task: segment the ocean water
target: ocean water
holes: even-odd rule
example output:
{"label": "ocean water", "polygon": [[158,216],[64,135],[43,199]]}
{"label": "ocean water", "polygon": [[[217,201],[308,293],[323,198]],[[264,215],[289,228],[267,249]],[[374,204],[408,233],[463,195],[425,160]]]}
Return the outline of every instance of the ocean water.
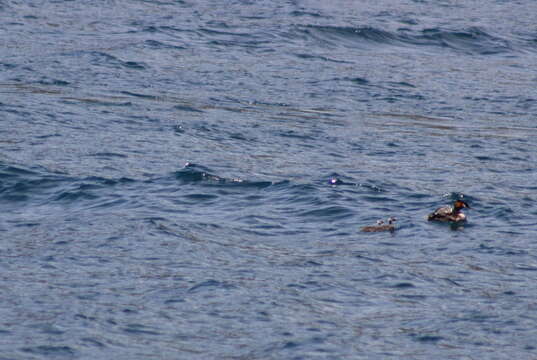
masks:
{"label": "ocean water", "polygon": [[[537,359],[537,71],[537,3],[531,0],[267,1],[28,0],[0,2],[0,359]],[[427,213],[460,197],[470,204],[467,223],[460,227],[426,222]],[[362,233],[360,228],[391,216],[398,217],[394,233]]]}

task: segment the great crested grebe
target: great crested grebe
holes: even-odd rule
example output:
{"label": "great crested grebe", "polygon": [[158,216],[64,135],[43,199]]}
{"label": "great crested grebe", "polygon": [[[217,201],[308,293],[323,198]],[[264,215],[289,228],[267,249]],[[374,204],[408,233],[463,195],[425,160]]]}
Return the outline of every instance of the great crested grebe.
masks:
{"label": "great crested grebe", "polygon": [[459,222],[466,221],[466,216],[461,210],[464,208],[470,208],[470,206],[465,202],[461,200],[457,200],[451,205],[447,205],[439,208],[432,213],[428,215],[427,219],[430,221],[455,222]]}
{"label": "great crested grebe", "polygon": [[377,221],[377,225],[369,226],[362,227],[361,230],[363,232],[376,232],[391,231],[391,232],[395,231],[395,227],[394,223],[397,219],[394,217],[390,217],[387,224],[385,224],[383,220],[379,220]]}

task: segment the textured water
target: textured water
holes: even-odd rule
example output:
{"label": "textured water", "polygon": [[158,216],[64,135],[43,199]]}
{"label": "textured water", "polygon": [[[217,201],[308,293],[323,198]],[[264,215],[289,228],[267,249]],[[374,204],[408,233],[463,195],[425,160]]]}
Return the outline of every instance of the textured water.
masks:
{"label": "textured water", "polygon": [[[252,1],[0,1],[0,359],[528,359],[537,358],[537,204],[537,38],[535,1]],[[467,224],[457,227],[426,222],[426,213],[459,197],[471,204]],[[359,229],[389,215],[398,217],[395,233],[362,233]]]}

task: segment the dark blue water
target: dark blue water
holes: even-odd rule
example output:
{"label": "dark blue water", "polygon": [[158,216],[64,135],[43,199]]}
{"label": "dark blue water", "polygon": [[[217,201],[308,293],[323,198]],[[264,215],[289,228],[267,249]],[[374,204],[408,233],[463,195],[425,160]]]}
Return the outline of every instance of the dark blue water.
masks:
{"label": "dark blue water", "polygon": [[[537,3],[533,1],[233,1],[0,1],[0,359],[537,359],[537,70]],[[426,215],[439,206],[461,197],[471,205],[467,224],[457,227],[427,223]],[[395,233],[362,233],[359,229],[389,215],[398,217]]]}

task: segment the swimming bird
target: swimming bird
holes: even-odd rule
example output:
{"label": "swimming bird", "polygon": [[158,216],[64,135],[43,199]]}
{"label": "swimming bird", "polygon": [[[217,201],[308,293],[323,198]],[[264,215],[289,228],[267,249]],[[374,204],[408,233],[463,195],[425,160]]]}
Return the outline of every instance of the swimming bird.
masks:
{"label": "swimming bird", "polygon": [[452,206],[448,205],[441,207],[437,209],[432,213],[428,215],[427,219],[430,221],[455,222],[459,222],[466,221],[466,216],[461,210],[464,208],[470,208],[470,206],[465,202],[461,200],[456,200]]}
{"label": "swimming bird", "polygon": [[377,220],[377,225],[369,226],[362,227],[361,230],[363,232],[379,232],[388,231],[392,232],[395,231],[395,226],[393,223],[397,220],[395,217],[391,217],[387,220],[389,224],[385,224],[383,220]]}

